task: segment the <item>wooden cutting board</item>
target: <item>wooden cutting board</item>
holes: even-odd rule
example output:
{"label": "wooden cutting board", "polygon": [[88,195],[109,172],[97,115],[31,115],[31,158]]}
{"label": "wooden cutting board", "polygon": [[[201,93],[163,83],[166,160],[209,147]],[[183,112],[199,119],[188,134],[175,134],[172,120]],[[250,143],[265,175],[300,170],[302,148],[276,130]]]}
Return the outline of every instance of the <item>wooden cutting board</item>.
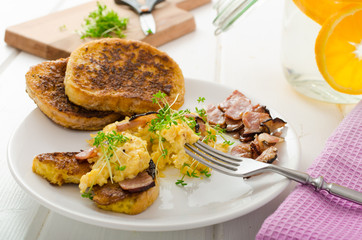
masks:
{"label": "wooden cutting board", "polygon": [[[89,38],[85,39],[80,39],[80,35],[75,31],[81,29],[82,24],[89,13],[97,9],[97,0],[71,8],[57,12],[20,24],[8,27],[5,33],[5,42],[9,45],[43,58],[48,59],[56,59],[69,56],[71,52],[83,43],[93,40]],[[129,22],[125,33],[127,39],[132,39],[144,41],[156,47],[186,34],[195,30],[195,23],[193,15],[187,11],[195,8],[210,2],[212,0],[168,0],[157,5],[152,13],[156,23],[156,33],[151,35],[145,36],[142,31],[140,25],[139,16],[132,11],[128,6],[119,5],[115,4],[113,0],[103,0],[102,3],[107,5],[107,8],[113,10],[118,13],[119,17],[129,17]]]}

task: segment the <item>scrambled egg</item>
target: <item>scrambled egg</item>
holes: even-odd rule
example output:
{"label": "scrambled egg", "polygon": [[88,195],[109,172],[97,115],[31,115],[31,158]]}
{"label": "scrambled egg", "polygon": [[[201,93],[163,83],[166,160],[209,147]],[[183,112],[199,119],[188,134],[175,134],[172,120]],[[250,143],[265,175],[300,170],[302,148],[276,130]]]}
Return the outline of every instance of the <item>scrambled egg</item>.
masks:
{"label": "scrambled egg", "polygon": [[[117,125],[129,122],[129,117],[124,120],[107,125],[103,130],[104,133],[109,133],[116,132],[123,135],[129,139],[126,142],[115,150],[115,154],[111,157],[109,161],[106,161],[103,153],[98,150],[97,156],[88,160],[94,164],[91,171],[82,177],[79,185],[81,192],[85,192],[86,189],[96,184],[101,186],[107,183],[108,179],[115,182],[119,182],[128,178],[134,178],[138,173],[143,171],[148,168],[150,159],[154,161],[158,170],[162,170],[169,166],[173,166],[180,170],[182,174],[193,174],[200,177],[200,171],[207,171],[211,170],[195,160],[185,153],[184,146],[187,143],[192,144],[199,140],[200,136],[195,133],[185,122],[178,120],[177,123],[155,132],[150,131],[149,122],[143,126],[133,127],[120,132],[117,131]],[[123,171],[118,168],[122,166],[126,166]],[[219,148],[215,143],[211,143],[214,147]]]}
{"label": "scrambled egg", "polygon": [[87,188],[96,184],[101,186],[107,183],[109,177],[113,182],[119,182],[125,179],[130,179],[135,177],[138,173],[142,172],[149,167],[149,162],[151,158],[146,148],[147,144],[144,140],[128,133],[124,133],[122,134],[129,139],[123,144],[114,149],[114,154],[107,161],[105,154],[98,149],[97,156],[89,159],[88,161],[94,164],[91,171],[81,177],[79,187],[82,193],[86,191]]}
{"label": "scrambled egg", "polygon": [[[184,122],[178,121],[177,125],[172,124],[169,128],[162,129],[161,131],[156,134],[150,131],[148,125],[145,127],[138,127],[127,130],[123,133],[129,133],[142,139],[147,142],[147,148],[150,154],[151,158],[155,163],[158,169],[162,170],[169,165],[173,166],[181,170],[185,173],[185,170],[195,170],[197,175],[201,171],[207,168],[207,167],[198,162],[185,153],[184,147],[185,143],[194,144],[200,137]],[[127,122],[128,118],[120,122],[116,122],[105,127],[104,131],[112,131],[117,129],[117,125],[123,122]]]}

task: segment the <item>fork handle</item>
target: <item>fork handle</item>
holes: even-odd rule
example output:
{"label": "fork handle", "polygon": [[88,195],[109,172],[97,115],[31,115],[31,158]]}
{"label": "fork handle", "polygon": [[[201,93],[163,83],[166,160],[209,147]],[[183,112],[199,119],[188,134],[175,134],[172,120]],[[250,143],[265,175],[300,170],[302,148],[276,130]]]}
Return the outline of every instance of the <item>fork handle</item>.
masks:
{"label": "fork handle", "polygon": [[328,192],[333,195],[352,201],[359,204],[362,204],[362,193],[358,191],[349,188],[333,183],[327,183],[322,176],[317,177],[313,178],[306,173],[277,166],[275,165],[270,165],[269,170],[276,172],[288,178],[298,182],[307,185],[313,185],[316,191],[324,190]]}

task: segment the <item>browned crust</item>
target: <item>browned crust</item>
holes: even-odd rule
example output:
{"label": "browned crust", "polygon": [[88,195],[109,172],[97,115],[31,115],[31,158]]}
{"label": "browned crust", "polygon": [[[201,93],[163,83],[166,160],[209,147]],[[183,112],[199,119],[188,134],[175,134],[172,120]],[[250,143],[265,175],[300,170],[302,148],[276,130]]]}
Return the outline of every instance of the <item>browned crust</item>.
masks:
{"label": "browned crust", "polygon": [[79,162],[74,156],[80,152],[55,152],[53,153],[45,153],[37,155],[37,159],[41,162],[46,163],[44,164],[50,163],[54,163],[54,167],[58,169],[61,169],[66,170],[69,175],[84,174],[90,171],[91,169],[90,164],[86,161]]}
{"label": "browned crust", "polygon": [[122,116],[118,113],[95,111],[85,109],[70,102],[66,95],[65,95],[64,82],[65,73],[68,60],[63,58],[53,61],[44,62],[30,68],[26,75],[26,91],[38,106],[42,112],[59,125],[69,128],[83,130],[100,130],[106,125],[117,120]]}
{"label": "browned crust", "polygon": [[86,161],[79,162],[74,156],[79,152],[55,152],[53,153],[45,153],[37,155],[33,160],[33,164],[32,168],[34,172],[43,177],[53,184],[61,185],[65,183],[79,183],[82,176],[91,170],[91,165]]}
{"label": "browned crust", "polygon": [[94,190],[94,195],[93,200],[99,208],[106,210],[128,214],[132,215],[141,213],[141,212],[145,211],[148,207],[152,205],[157,198],[159,194],[159,186],[156,180],[155,186],[145,191],[136,193],[128,193],[122,190],[118,183],[113,183],[108,182],[107,184],[100,187],[95,185]]}
{"label": "browned crust", "polygon": [[118,183],[114,183],[108,182],[108,183],[102,186],[95,185],[93,189],[94,193],[93,201],[98,204],[101,205],[108,205],[120,201],[129,196],[130,196],[130,193],[126,192],[120,187]]}
{"label": "browned crust", "polygon": [[153,95],[160,91],[166,93],[168,101],[172,103],[177,95],[177,100],[173,107],[177,109],[182,106],[184,99],[184,79],[181,71],[176,62],[165,53],[149,45],[140,41],[110,38],[88,42],[71,53],[65,79],[65,92],[71,101],[88,109],[109,110],[120,112],[127,114],[139,113],[157,110],[158,106],[151,101]]}

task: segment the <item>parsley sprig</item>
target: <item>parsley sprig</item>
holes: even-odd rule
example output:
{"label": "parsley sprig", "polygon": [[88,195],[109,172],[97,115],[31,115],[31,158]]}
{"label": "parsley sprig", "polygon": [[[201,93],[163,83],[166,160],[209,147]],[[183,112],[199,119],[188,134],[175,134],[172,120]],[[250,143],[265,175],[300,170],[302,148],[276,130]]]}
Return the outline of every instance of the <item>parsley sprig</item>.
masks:
{"label": "parsley sprig", "polygon": [[88,17],[84,19],[84,24],[82,24],[83,29],[81,32],[81,38],[83,39],[87,37],[95,38],[102,37],[111,37],[114,35],[119,38],[123,38],[126,36],[123,32],[127,27],[128,22],[128,18],[119,18],[118,14],[112,10],[107,11],[107,5],[102,5],[97,1],[97,10],[93,11],[94,12],[89,13]]}

